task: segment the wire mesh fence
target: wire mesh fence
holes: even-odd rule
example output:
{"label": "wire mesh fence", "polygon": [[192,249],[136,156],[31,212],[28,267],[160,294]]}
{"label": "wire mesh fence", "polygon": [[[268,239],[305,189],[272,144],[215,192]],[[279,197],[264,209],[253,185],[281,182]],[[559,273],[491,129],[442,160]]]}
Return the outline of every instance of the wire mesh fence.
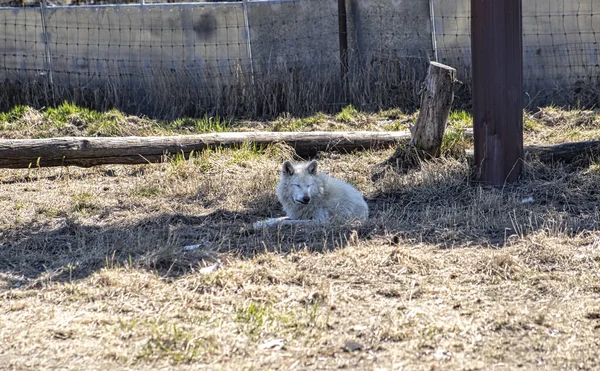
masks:
{"label": "wire mesh fence", "polygon": [[[338,16],[338,0],[299,0],[156,3],[152,0],[129,1],[112,0],[0,0],[0,48],[0,110],[16,104],[47,106],[67,100],[97,109],[118,108],[133,113],[165,117],[210,113],[251,116],[271,116],[286,112],[297,114],[335,110],[346,104],[354,104],[364,109],[380,109],[391,107],[415,108],[428,60],[436,59],[457,68],[464,87],[458,92],[458,105],[468,106],[470,98],[470,0],[347,0],[348,46],[349,64],[347,80],[341,82]],[[525,89],[529,105],[551,103],[596,105],[598,101],[600,6],[593,0],[526,0],[523,5]],[[120,5],[104,5],[110,1]]]}
{"label": "wire mesh fence", "polygon": [[[600,52],[600,2],[593,0],[527,0],[522,3],[523,25],[524,90],[528,107],[545,104],[597,106],[600,101],[599,91],[600,66],[599,62]],[[470,0],[433,0],[433,8],[436,30],[435,38],[438,58],[441,62],[457,67],[466,87],[470,86],[471,53],[470,48]]]}

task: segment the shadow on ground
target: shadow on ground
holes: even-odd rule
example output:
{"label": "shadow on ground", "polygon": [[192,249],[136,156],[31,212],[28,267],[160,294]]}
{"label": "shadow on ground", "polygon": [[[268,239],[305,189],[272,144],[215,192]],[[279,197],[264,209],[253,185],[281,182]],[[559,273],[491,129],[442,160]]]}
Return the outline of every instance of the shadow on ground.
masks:
{"label": "shadow on ground", "polygon": [[220,209],[203,216],[194,216],[179,214],[165,214],[131,223],[106,227],[88,225],[66,218],[61,226],[50,229],[25,227],[0,235],[0,273],[6,273],[17,286],[25,282],[42,281],[67,282],[84,278],[103,267],[137,267],[151,270],[166,276],[181,276],[200,266],[211,264],[217,261],[221,252],[244,258],[268,251],[285,252],[302,249],[319,252],[344,246],[356,231],[351,227],[332,230],[323,228],[307,230],[302,228],[283,227],[267,231],[254,231],[251,223],[266,217],[252,212],[236,212]]}
{"label": "shadow on ground", "polygon": [[[262,231],[252,230],[252,222],[279,215],[280,211],[269,209],[277,203],[267,189],[241,212],[217,209],[205,215],[165,214],[107,226],[88,225],[66,216],[60,224],[51,227],[37,226],[23,226],[0,234],[0,271],[8,288],[28,283],[35,284],[46,281],[63,282],[81,279],[104,267],[131,266],[150,270],[166,276],[181,276],[201,266],[215,262],[222,253],[245,258],[268,251],[282,253],[298,250],[321,252],[344,247],[359,240],[371,240],[377,244],[432,244],[442,248],[469,247],[500,248],[513,239],[537,233],[576,235],[585,231],[598,231],[600,227],[600,191],[596,188],[600,181],[600,171],[588,169],[570,169],[557,165],[551,167],[539,164],[526,166],[523,178],[518,184],[502,189],[486,189],[471,185],[467,164],[456,163],[428,164],[423,169],[399,176],[385,176],[368,202],[371,212],[370,220],[361,226],[341,226],[306,229],[290,226]],[[190,199],[182,202],[197,202]]]}

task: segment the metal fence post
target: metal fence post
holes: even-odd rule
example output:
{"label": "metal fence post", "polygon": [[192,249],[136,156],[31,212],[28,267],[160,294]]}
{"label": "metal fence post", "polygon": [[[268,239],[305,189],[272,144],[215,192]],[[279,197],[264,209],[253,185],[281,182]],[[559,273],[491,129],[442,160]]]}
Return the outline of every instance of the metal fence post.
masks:
{"label": "metal fence post", "polygon": [[250,63],[251,77],[251,82],[253,86],[254,84],[254,70],[252,53],[250,29],[248,13],[248,0],[244,0],[242,1],[243,5],[243,9],[245,26],[246,31],[247,45],[247,50]]}
{"label": "metal fence post", "polygon": [[473,81],[474,153],[475,179],[485,184],[497,186],[518,180],[522,169],[523,147],[523,57],[522,34],[522,0],[491,1],[487,0],[471,0],[472,17],[471,22],[471,46]]}
{"label": "metal fence post", "polygon": [[47,0],[42,0],[40,6],[40,11],[42,27],[44,41],[45,51],[46,66],[48,77],[49,83],[52,90],[52,94],[54,95],[53,84],[53,73],[52,62],[49,44],[49,39],[47,29]]}
{"label": "metal fence post", "polygon": [[340,63],[340,71],[341,75],[342,87],[345,93],[346,82],[348,71],[348,48],[347,25],[347,21],[346,0],[338,0],[338,12],[339,34]]}
{"label": "metal fence post", "polygon": [[436,39],[437,33],[436,35],[435,17],[434,4],[434,0],[429,0],[430,20],[431,24],[432,42],[432,46],[434,61],[438,62],[437,40]]}

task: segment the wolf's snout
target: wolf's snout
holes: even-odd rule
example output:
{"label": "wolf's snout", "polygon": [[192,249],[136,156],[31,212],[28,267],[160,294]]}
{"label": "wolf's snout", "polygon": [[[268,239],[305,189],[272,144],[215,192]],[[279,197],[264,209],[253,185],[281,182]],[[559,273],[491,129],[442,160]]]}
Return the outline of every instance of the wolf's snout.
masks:
{"label": "wolf's snout", "polygon": [[299,201],[304,204],[308,204],[310,201],[310,197],[308,196],[303,196],[301,200]]}

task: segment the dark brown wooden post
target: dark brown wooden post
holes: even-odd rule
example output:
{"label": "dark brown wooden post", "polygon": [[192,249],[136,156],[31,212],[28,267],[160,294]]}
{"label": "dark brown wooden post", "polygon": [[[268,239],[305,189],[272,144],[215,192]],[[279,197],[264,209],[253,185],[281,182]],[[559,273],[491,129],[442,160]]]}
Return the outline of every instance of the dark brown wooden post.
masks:
{"label": "dark brown wooden post", "polygon": [[347,25],[347,21],[346,0],[338,0],[338,14],[339,36],[340,62],[341,75],[342,85],[345,89],[347,73],[348,73],[348,48]]}
{"label": "dark brown wooden post", "polygon": [[496,186],[517,180],[521,172],[523,152],[523,96],[522,89],[523,73],[522,42],[522,0],[471,0],[472,19],[471,24],[471,36],[473,93],[474,137],[475,144],[474,155],[475,177],[477,181],[490,185]]}

